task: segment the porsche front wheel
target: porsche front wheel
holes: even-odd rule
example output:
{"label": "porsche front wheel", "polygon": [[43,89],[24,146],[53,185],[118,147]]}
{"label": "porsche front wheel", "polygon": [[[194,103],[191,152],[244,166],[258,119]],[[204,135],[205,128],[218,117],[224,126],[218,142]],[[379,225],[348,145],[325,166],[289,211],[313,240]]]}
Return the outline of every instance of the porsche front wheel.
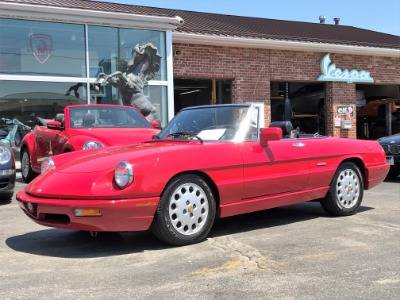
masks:
{"label": "porsche front wheel", "polygon": [[36,174],[32,169],[30,161],[30,156],[27,150],[25,149],[23,149],[21,155],[21,172],[22,178],[25,183],[28,183],[33,180],[36,176]]}
{"label": "porsche front wheel", "polygon": [[353,163],[349,162],[345,162],[338,168],[331,184],[330,189],[327,195],[321,202],[322,207],[330,214],[336,216],[347,216],[355,213],[361,204],[364,190],[364,184],[362,175],[359,168]]}
{"label": "porsche front wheel", "polygon": [[206,181],[202,178],[193,174],[186,174],[178,177],[168,184],[162,195],[152,226],[152,230],[156,237],[163,241],[172,245],[185,245],[200,242],[206,238],[214,222],[216,211],[216,202],[212,191]]}

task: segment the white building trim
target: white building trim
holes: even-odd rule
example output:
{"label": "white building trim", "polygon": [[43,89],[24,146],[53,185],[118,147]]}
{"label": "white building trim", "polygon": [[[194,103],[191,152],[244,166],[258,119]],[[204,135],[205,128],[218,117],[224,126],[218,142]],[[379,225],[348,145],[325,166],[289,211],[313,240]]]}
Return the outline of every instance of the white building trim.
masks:
{"label": "white building trim", "polygon": [[172,30],[183,23],[183,19],[178,16],[174,17],[155,16],[134,14],[118,12],[103,11],[99,11],[87,9],[81,9],[65,7],[60,7],[40,5],[36,5],[21,3],[0,2],[0,17],[25,19],[34,20],[42,20],[59,22],[87,24],[105,25],[119,27],[131,27],[143,29],[162,30]]}
{"label": "white building trim", "polygon": [[168,81],[167,96],[168,101],[167,105],[168,113],[168,121],[169,121],[173,118],[175,114],[174,99],[174,91],[173,70],[173,35],[171,31],[167,31],[166,34],[166,47],[167,79]]}
{"label": "white building trim", "polygon": [[180,32],[173,32],[173,41],[177,43],[210,45],[246,48],[274,49],[278,50],[295,51],[320,52],[324,53],[328,52],[357,55],[378,56],[391,57],[400,58],[400,49],[360,46],[323,43],[309,42],[267,39],[246,38],[230,36],[208,35]]}
{"label": "white building trim", "polygon": [[86,77],[69,77],[57,76],[27,75],[20,75],[4,74],[0,74],[0,80],[19,81],[26,81],[47,82],[59,82],[66,83],[64,82],[73,83],[84,82],[84,83],[88,82]]}

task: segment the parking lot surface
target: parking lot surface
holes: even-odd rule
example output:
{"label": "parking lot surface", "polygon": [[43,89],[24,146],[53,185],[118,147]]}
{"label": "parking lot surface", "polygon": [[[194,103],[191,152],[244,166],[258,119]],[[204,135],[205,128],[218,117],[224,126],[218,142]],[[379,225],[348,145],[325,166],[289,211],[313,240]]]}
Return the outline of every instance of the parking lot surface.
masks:
{"label": "parking lot surface", "polygon": [[[396,182],[386,182],[366,193],[359,213],[353,216],[338,218],[328,217],[317,203],[308,203],[224,219],[217,222],[208,240],[199,244],[182,247],[171,247],[161,243],[148,233],[103,234],[93,239],[86,233],[47,228],[35,224],[24,215],[15,201],[0,204],[0,299],[35,298],[82,298],[111,299],[129,298],[146,299],[168,298],[203,299],[207,298],[230,299],[244,298],[327,299],[400,299],[400,179]],[[22,189],[24,185],[18,182],[17,189]]]}

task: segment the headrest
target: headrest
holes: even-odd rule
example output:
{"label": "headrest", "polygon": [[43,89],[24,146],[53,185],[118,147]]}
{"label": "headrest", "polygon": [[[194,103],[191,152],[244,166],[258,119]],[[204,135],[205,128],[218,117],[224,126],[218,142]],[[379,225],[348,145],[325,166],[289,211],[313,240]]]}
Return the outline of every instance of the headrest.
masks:
{"label": "headrest", "polygon": [[286,135],[290,135],[292,130],[293,130],[293,126],[291,122],[289,121],[273,121],[275,122],[271,122],[269,127],[276,127],[281,128],[284,136]]}
{"label": "headrest", "polygon": [[95,116],[92,114],[88,113],[84,115],[83,120],[83,127],[91,127],[95,122]]}

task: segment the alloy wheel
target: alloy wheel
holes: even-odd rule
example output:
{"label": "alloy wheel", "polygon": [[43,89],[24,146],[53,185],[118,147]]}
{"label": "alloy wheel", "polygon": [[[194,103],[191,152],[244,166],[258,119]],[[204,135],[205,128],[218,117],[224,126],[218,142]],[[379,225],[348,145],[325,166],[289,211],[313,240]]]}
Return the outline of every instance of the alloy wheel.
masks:
{"label": "alloy wheel", "polygon": [[209,212],[209,205],[205,191],[199,186],[193,183],[186,183],[177,187],[171,195],[169,203],[169,214],[170,220],[175,230],[179,232],[180,234],[188,236],[195,234],[203,228],[206,222]]}
{"label": "alloy wheel", "polygon": [[21,163],[21,171],[24,178],[27,178],[29,175],[30,167],[30,163],[29,154],[25,151],[24,151],[22,156]]}
{"label": "alloy wheel", "polygon": [[345,208],[349,209],[356,205],[358,201],[360,194],[360,183],[359,178],[355,171],[351,169],[345,169],[340,172],[337,181],[336,185],[337,199],[340,205]]}

